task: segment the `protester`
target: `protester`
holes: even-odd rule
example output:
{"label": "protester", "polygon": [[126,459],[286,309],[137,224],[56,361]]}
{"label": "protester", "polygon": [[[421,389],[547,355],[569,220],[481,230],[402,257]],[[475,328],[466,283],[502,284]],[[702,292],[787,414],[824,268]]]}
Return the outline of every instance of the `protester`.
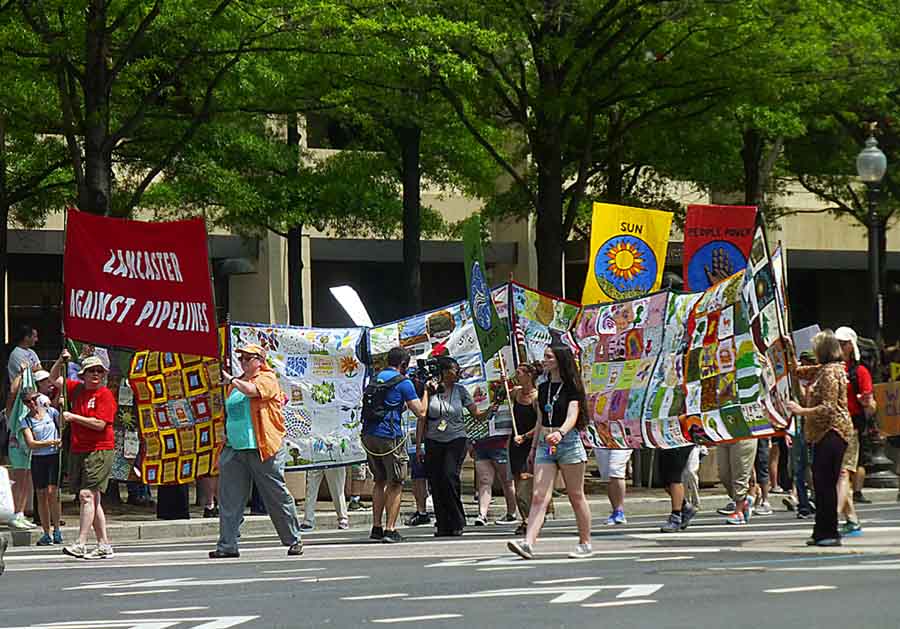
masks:
{"label": "protester", "polygon": [[550,378],[539,386],[536,404],[541,421],[539,429],[535,431],[529,460],[533,460],[535,472],[534,491],[526,534],[524,540],[508,542],[508,549],[526,559],[534,559],[533,548],[544,520],[557,471],[561,471],[565,480],[567,496],[575,514],[579,535],[579,542],[574,551],[569,554],[569,558],[586,558],[592,556],[590,508],[584,494],[584,477],[587,455],[579,431],[587,426],[588,420],[584,390],[571,349],[553,346],[546,349],[544,355],[544,369]]}
{"label": "protester", "polygon": [[851,327],[840,327],[835,332],[835,337],[839,340],[848,378],[848,387],[847,398],[848,408],[855,431],[855,438],[851,438],[842,468],[839,492],[839,501],[840,511],[846,516],[847,520],[842,532],[847,535],[861,534],[861,529],[854,505],[857,501],[864,504],[869,502],[862,493],[866,464],[871,465],[871,445],[869,437],[869,418],[875,414],[875,405],[872,376],[867,367],[860,362],[860,353],[857,334]]}
{"label": "protester", "polygon": [[201,504],[204,506],[203,518],[215,518],[219,517],[218,500],[218,485],[219,477],[207,474],[197,479],[197,488],[200,493]]}
{"label": "protester", "polygon": [[684,472],[688,465],[694,446],[685,446],[676,448],[664,449],[659,452],[659,465],[661,481],[670,497],[671,507],[671,512],[667,520],[659,529],[664,533],[674,533],[686,529],[697,512],[696,508],[685,500],[685,491],[683,483]]}
{"label": "protester", "polygon": [[473,523],[477,526],[483,526],[487,524],[491,502],[494,479],[499,477],[506,505],[506,514],[494,522],[500,525],[517,524],[516,509],[516,496],[513,478],[510,471],[507,446],[508,436],[502,435],[489,437],[473,443],[477,491],[479,499],[479,513]]}
{"label": "protester", "polygon": [[510,435],[508,445],[508,455],[511,474],[514,480],[516,501],[521,519],[521,522],[515,532],[516,535],[524,535],[527,529],[527,521],[531,505],[533,489],[533,474],[528,463],[528,459],[537,425],[538,417],[536,405],[538,393],[535,383],[539,370],[534,364],[522,363],[516,368],[516,379],[517,385],[513,390],[513,411],[516,433]]}
{"label": "protester", "polygon": [[40,360],[34,349],[39,339],[38,331],[28,324],[20,324],[11,338],[11,342],[8,348],[8,367],[9,380],[10,384],[20,375],[22,363],[26,364],[34,371],[40,370],[41,364]]}
{"label": "protester", "polygon": [[39,394],[38,399],[39,403],[46,408],[52,407],[59,411],[59,404],[60,390],[53,386],[49,372],[42,370],[34,371],[34,380]]}
{"label": "protester", "polygon": [[730,504],[734,505],[733,510],[726,519],[727,524],[740,525],[749,523],[752,516],[754,500],[753,496],[749,493],[751,476],[756,459],[758,444],[757,439],[747,439],[728,444],[717,445],[717,458],[719,477],[730,499]]}
{"label": "protester", "polygon": [[37,491],[40,520],[44,532],[36,545],[41,546],[64,543],[60,528],[60,503],[58,498],[60,433],[57,425],[59,414],[55,408],[42,406],[41,393],[35,389],[23,391],[23,401],[28,411],[23,432],[24,441],[31,450],[31,469],[34,485]]}
{"label": "protester", "polygon": [[300,529],[306,531],[315,529],[315,510],[320,486],[323,478],[326,480],[337,517],[337,528],[341,530],[349,529],[349,517],[346,498],[344,492],[347,473],[347,466],[342,466],[325,469],[311,469],[306,472],[306,495],[304,507],[304,518]]}
{"label": "protester", "polygon": [[624,508],[626,492],[626,475],[628,463],[633,451],[629,449],[623,450],[615,449],[595,448],[594,453],[601,480],[607,481],[607,494],[612,510],[606,521],[606,525],[619,525],[627,523]]}
{"label": "protester", "polygon": [[[117,402],[112,392],[103,384],[107,371],[99,358],[90,356],[83,363],[78,375],[84,381],[66,380],[65,385],[71,411],[63,411],[61,429],[70,424],[71,441],[69,457],[69,481],[79,500],[80,510],[79,531],[76,542],[62,549],[64,553],[77,558],[92,559],[103,559],[115,555],[107,534],[105,514],[101,502],[102,493],[107,489],[115,453],[115,443],[113,425],[117,409]],[[60,389],[63,385],[64,364],[70,357],[68,350],[64,350],[51,369],[50,378]],[[93,527],[98,546],[88,552],[86,547],[88,534]]]}
{"label": "protester", "polygon": [[404,406],[416,415],[419,420],[424,417],[425,407],[419,398],[414,385],[405,374],[409,367],[410,355],[406,349],[397,346],[387,353],[387,367],[375,376],[374,381],[376,402],[372,410],[374,416],[368,421],[364,420],[362,431],[362,443],[367,452],[368,465],[374,479],[373,498],[373,524],[369,539],[390,543],[403,542],[403,537],[395,530],[400,511],[402,490],[406,472],[406,449],[405,436],[402,425],[402,415]]}
{"label": "protester", "polygon": [[416,458],[424,463],[432,493],[437,530],[435,536],[462,536],[466,521],[461,499],[461,481],[460,474],[468,440],[462,412],[466,410],[477,420],[483,420],[497,408],[493,406],[484,413],[479,412],[468,390],[458,383],[460,368],[456,360],[448,356],[437,357],[439,369],[438,381],[429,383],[425,395],[426,414],[418,421],[416,432]]}
{"label": "protester", "polygon": [[93,344],[83,343],[77,359],[69,362],[67,372],[68,379],[81,381],[79,375],[83,361],[87,358],[95,355],[95,347]]}
{"label": "protester", "polygon": [[682,474],[682,483],[684,487],[685,502],[691,505],[695,510],[699,510],[701,505],[700,501],[699,486],[699,470],[701,461],[708,453],[706,446],[696,446],[691,452],[685,469]]}
{"label": "protester", "polygon": [[754,477],[756,488],[752,511],[753,515],[767,516],[774,514],[769,501],[770,479],[770,440],[767,438],[762,438],[758,440],[754,462]]}
{"label": "protester", "polygon": [[795,367],[800,378],[813,378],[805,406],[792,400],[787,403],[789,412],[804,418],[805,438],[814,446],[813,469],[813,479],[817,504],[813,534],[806,544],[821,546],[841,546],[838,526],[837,484],[839,479],[843,457],[854,431],[847,407],[847,377],[839,341],[831,331],[827,330],[816,335],[813,340],[817,366]]}
{"label": "protester", "polygon": [[348,511],[355,511],[363,509],[361,499],[362,489],[367,479],[372,478],[371,473],[365,463],[351,465],[350,473],[351,477],[350,488],[350,499],[348,503]]}
{"label": "protester", "polygon": [[237,350],[242,371],[241,375],[233,376],[223,370],[224,383],[229,387],[226,402],[226,443],[219,456],[219,468],[220,534],[216,549],[208,553],[210,558],[239,557],[238,543],[239,531],[251,490],[251,481],[258,488],[272,522],[289,556],[298,556],[304,554],[295,503],[285,484],[284,469],[288,456],[282,407],[283,394],[274,373],[266,363],[266,350],[257,344],[249,344]]}
{"label": "protester", "polygon": [[[432,520],[428,509],[429,496],[427,474],[424,461],[420,461],[416,455],[416,442],[414,438],[407,441],[407,453],[409,457],[409,475],[412,482],[412,490],[417,510],[403,522],[408,526],[421,526],[432,525]],[[414,378],[416,392],[420,399],[424,398],[425,390],[425,383],[419,378]]]}
{"label": "protester", "polygon": [[[794,487],[794,495],[784,497],[783,502],[789,511],[796,509],[798,519],[807,519],[813,517],[814,507],[810,499],[808,474],[810,473],[810,465],[809,446],[804,433],[805,419],[801,416],[794,416],[792,424],[794,428],[790,450],[793,467]],[[798,378],[800,387],[800,401],[802,405],[807,406],[812,380],[808,378]],[[807,350],[799,355],[800,366],[813,366],[817,364],[814,352]]]}
{"label": "protester", "polygon": [[25,427],[24,416],[25,410],[15,404],[25,372],[31,368],[27,362],[23,361],[12,383],[5,410],[9,432],[8,457],[10,464],[10,478],[12,482],[12,491],[14,508],[15,512],[12,519],[8,522],[10,528],[18,530],[28,530],[37,527],[26,518],[25,514],[33,489],[31,467],[32,451],[27,445],[24,439],[23,432]]}
{"label": "protester", "polygon": [[404,521],[407,526],[417,526],[430,525],[432,522],[428,509],[428,492],[427,471],[423,461],[419,461],[415,454],[415,445],[413,442],[412,447],[412,455],[409,462],[409,468],[410,478],[412,482],[412,490],[416,506],[416,512]]}

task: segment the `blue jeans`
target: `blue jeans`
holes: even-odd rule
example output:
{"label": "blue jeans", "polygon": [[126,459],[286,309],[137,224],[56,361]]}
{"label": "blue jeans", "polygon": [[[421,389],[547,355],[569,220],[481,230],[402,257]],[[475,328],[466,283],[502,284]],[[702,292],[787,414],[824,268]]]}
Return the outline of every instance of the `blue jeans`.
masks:
{"label": "blue jeans", "polygon": [[219,461],[220,475],[219,485],[220,535],[217,545],[218,550],[225,552],[237,552],[239,531],[251,490],[251,482],[256,486],[283,545],[290,546],[301,540],[300,528],[294,500],[286,487],[283,474],[288,455],[287,448],[284,442],[278,452],[266,460],[261,460],[258,450],[234,450],[226,445],[221,452]]}

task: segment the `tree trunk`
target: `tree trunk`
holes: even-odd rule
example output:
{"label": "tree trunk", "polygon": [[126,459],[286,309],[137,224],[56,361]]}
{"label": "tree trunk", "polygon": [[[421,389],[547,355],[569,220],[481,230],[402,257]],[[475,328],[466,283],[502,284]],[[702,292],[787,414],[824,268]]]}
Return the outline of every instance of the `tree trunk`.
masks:
{"label": "tree trunk", "polygon": [[563,180],[561,147],[559,141],[550,143],[535,149],[535,159],[538,171],[538,200],[535,243],[538,267],[538,288],[553,295],[563,295],[562,276],[562,268],[564,257],[563,245],[568,235],[562,233],[563,217],[563,199],[562,192]]}
{"label": "tree trunk", "polygon": [[407,298],[407,306],[410,313],[419,313],[422,309],[421,262],[421,169],[420,158],[422,129],[415,125],[395,128],[395,135],[400,147],[402,160],[403,228],[403,277]]}
{"label": "tree trunk", "polygon": [[9,194],[7,187],[6,118],[0,115],[0,332],[6,329],[6,280],[8,261],[8,236],[10,207],[8,202]]}
{"label": "tree trunk", "polygon": [[761,163],[764,146],[764,140],[757,129],[750,128],[743,131],[743,143],[741,152],[744,174],[744,204],[760,207],[763,201],[762,186]]}
{"label": "tree trunk", "polygon": [[623,139],[621,135],[621,115],[617,109],[613,109],[609,115],[609,126],[607,136],[607,146],[608,154],[606,170],[607,174],[606,199],[609,203],[622,204],[624,200],[623,151]]}
{"label": "tree trunk", "polygon": [[86,59],[84,90],[85,124],[84,148],[85,154],[85,174],[84,189],[79,190],[80,209],[100,215],[109,215],[111,210],[112,170],[111,160],[112,148],[109,144],[109,104],[110,96],[108,86],[107,49],[107,0],[91,0],[87,8]]}
{"label": "tree trunk", "polygon": [[[303,224],[299,224],[290,228],[287,235],[288,275],[288,290],[289,324],[297,326],[304,325],[303,275],[302,238]],[[297,114],[288,114],[287,129],[287,144],[295,152],[297,161],[296,168],[299,168],[299,151],[300,137]]]}

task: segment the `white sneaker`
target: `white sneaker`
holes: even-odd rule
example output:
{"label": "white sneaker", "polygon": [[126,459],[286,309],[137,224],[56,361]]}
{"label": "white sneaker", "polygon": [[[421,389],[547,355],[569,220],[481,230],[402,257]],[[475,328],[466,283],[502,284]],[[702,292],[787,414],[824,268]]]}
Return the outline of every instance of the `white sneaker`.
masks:
{"label": "white sneaker", "polygon": [[574,559],[580,559],[592,557],[594,553],[593,552],[592,547],[590,543],[584,544],[579,543],[575,548],[573,552],[569,553],[568,557]]}
{"label": "white sneaker", "polygon": [[99,545],[84,555],[84,559],[90,560],[94,560],[110,558],[114,556],[114,552],[112,546],[109,544],[99,544]]}
{"label": "white sneaker", "polygon": [[774,514],[769,502],[765,501],[760,503],[753,508],[754,515],[765,516]]}
{"label": "white sneaker", "polygon": [[9,520],[8,525],[11,529],[20,530],[29,530],[34,528],[25,518],[23,515],[16,515],[13,519]]}
{"label": "white sneaker", "polygon": [[72,544],[63,548],[63,553],[76,558],[83,559],[87,553],[86,545],[76,542]]}
{"label": "white sneaker", "polygon": [[519,541],[509,541],[507,544],[508,549],[514,553],[527,560],[534,559],[534,556],[532,546],[523,540]]}

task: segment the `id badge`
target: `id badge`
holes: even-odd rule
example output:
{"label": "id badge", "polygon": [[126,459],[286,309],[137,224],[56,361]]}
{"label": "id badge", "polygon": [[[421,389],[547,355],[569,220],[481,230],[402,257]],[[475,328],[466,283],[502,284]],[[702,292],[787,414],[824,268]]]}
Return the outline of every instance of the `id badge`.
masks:
{"label": "id badge", "polygon": [[437,430],[441,432],[445,431],[447,428],[447,422],[445,419],[441,419],[438,425],[437,426]]}

